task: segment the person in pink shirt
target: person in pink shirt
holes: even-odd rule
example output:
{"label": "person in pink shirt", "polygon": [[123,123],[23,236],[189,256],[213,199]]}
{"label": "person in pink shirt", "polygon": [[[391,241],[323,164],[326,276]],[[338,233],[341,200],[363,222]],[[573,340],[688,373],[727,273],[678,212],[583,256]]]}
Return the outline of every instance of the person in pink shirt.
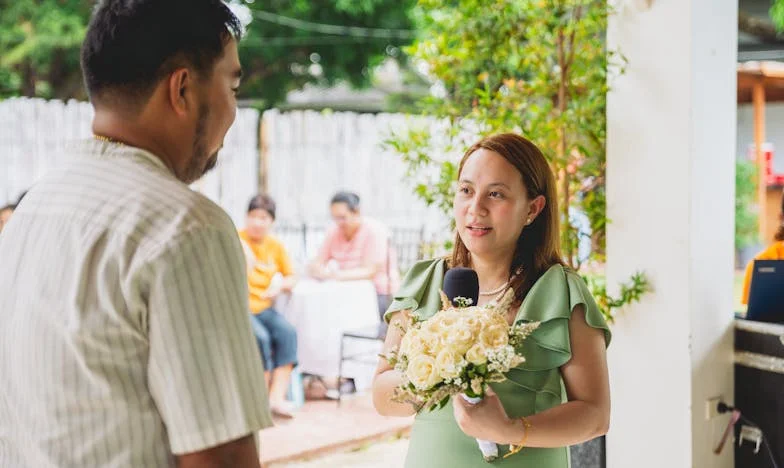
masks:
{"label": "person in pink shirt", "polygon": [[400,281],[396,259],[388,231],[380,222],[361,215],[360,208],[360,199],[357,194],[349,192],[339,192],[332,198],[330,207],[332,218],[335,224],[328,232],[319,253],[310,266],[310,275],[318,279],[345,281],[370,279],[374,282],[378,298],[379,313],[383,315],[390,303],[392,294],[396,291]]}

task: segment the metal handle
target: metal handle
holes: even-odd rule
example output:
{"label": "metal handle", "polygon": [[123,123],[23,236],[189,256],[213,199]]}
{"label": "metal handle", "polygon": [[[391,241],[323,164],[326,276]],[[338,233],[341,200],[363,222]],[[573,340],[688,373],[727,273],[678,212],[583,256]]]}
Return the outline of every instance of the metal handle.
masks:
{"label": "metal handle", "polygon": [[745,439],[755,444],[754,454],[759,453],[760,447],[763,439],[763,435],[762,431],[758,427],[743,425],[741,428],[738,443],[739,448]]}

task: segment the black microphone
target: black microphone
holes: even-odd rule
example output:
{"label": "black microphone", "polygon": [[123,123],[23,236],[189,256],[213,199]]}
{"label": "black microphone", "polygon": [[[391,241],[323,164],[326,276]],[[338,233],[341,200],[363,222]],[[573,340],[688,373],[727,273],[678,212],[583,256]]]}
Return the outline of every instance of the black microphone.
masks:
{"label": "black microphone", "polygon": [[469,268],[457,267],[448,270],[445,275],[443,285],[443,290],[447,297],[454,306],[459,306],[460,304],[455,303],[455,298],[460,297],[472,300],[472,305],[476,305],[479,297],[479,285],[477,273],[473,270]]}

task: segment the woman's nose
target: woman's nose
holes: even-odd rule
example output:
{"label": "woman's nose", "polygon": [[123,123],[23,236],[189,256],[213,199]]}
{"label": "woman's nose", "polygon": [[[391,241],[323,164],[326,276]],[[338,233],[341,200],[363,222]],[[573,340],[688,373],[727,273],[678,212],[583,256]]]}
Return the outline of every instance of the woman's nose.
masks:
{"label": "woman's nose", "polygon": [[484,206],[482,197],[477,194],[472,197],[469,203],[469,214],[482,216],[486,214],[486,210]]}

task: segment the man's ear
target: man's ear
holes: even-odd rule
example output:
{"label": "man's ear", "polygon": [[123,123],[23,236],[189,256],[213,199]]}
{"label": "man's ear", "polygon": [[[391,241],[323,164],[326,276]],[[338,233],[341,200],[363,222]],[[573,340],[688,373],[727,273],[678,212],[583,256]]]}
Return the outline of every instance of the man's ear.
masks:
{"label": "man's ear", "polygon": [[177,115],[183,116],[188,114],[189,110],[195,107],[194,96],[194,75],[186,68],[179,68],[170,74],[168,80],[168,90],[169,104]]}

